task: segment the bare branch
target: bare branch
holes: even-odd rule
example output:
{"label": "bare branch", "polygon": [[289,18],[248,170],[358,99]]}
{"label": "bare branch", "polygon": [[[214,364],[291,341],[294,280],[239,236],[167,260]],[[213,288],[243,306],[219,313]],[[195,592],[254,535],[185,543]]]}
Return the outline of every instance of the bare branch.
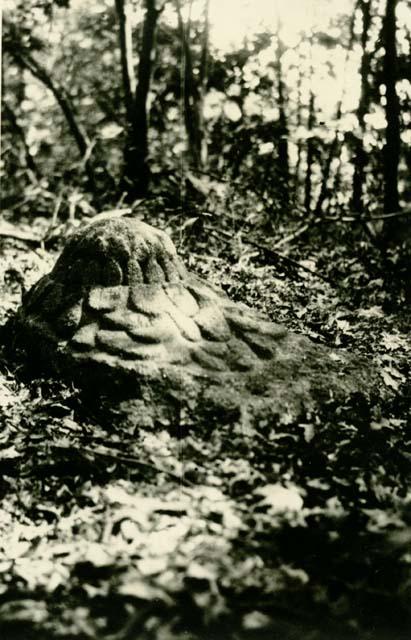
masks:
{"label": "bare branch", "polygon": [[53,80],[46,69],[29,53],[15,50],[10,50],[9,52],[17,63],[22,67],[26,69],[46,86],[51,91],[60,107],[65,117],[70,130],[75,140],[81,155],[84,156],[87,152],[90,142],[86,132],[83,128],[77,121],[75,111],[69,96],[64,88]]}
{"label": "bare branch", "polygon": [[[336,284],[331,279],[317,271],[315,271],[304,265],[282,254],[267,246],[248,238],[243,237],[242,241],[254,247],[264,254],[267,258],[275,263],[282,262],[290,265],[295,269],[299,269],[311,274],[312,275],[321,279],[334,287]],[[232,240],[234,234],[226,232],[222,229],[218,229],[219,236],[225,236],[231,240]],[[207,230],[211,231],[214,229],[208,225],[204,225]]]}
{"label": "bare branch", "polygon": [[33,180],[35,182],[42,178],[39,170],[30,151],[30,149],[26,139],[25,133],[18,121],[16,115],[13,110],[7,102],[3,99],[3,105],[5,114],[8,120],[13,131],[19,138],[21,142],[24,152],[25,159],[27,167],[34,177]]}
{"label": "bare branch", "polygon": [[[309,229],[311,225],[310,223],[305,223],[295,231],[289,235],[283,238],[273,245],[271,249],[275,250],[286,244],[288,244],[302,235]],[[316,221],[312,220],[312,225],[314,225]]]}

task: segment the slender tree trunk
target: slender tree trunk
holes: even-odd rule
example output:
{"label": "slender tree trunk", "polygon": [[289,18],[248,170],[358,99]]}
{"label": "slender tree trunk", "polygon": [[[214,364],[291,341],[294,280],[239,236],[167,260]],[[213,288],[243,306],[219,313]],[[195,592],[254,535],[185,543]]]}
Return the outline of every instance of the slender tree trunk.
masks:
{"label": "slender tree trunk", "polygon": [[[340,136],[340,124],[342,116],[342,111],[345,94],[345,89],[343,88],[342,93],[337,105],[335,120],[336,120],[336,129],[334,137],[329,147],[325,162],[322,171],[322,179],[320,191],[314,211],[316,216],[321,215],[324,203],[329,196],[329,182],[331,171],[332,162],[339,154],[341,149]],[[354,29],[355,23],[355,16],[356,4],[349,26],[349,33],[347,49],[344,66],[344,78],[350,54],[353,48],[355,37]],[[360,3],[365,0],[359,0]]]}
{"label": "slender tree trunk", "polygon": [[286,91],[283,77],[282,60],[282,56],[284,52],[284,47],[280,37],[281,24],[279,21],[277,31],[277,62],[276,60],[277,76],[278,106],[279,110],[279,125],[278,156],[280,174],[283,182],[282,196],[287,206],[289,199],[289,161],[288,140],[289,134],[286,110]]}
{"label": "slender tree trunk", "polygon": [[[306,160],[307,164],[305,180],[304,207],[308,216],[311,212],[312,190],[312,172],[314,161],[314,151],[315,151],[313,138],[310,136],[307,141],[307,149]],[[315,123],[315,98],[312,90],[310,90],[309,106],[309,110],[307,126],[309,134],[313,130]]]}
{"label": "slender tree trunk", "polygon": [[398,63],[396,45],[396,12],[397,0],[386,0],[386,11],[383,22],[383,39],[385,51],[384,60],[384,81],[386,89],[386,101],[385,108],[387,125],[386,130],[386,142],[384,150],[384,208],[386,212],[394,212],[399,210],[398,171],[400,152],[400,106],[396,88],[396,83],[398,76]]}
{"label": "slender tree trunk", "polygon": [[294,187],[298,204],[300,203],[301,191],[300,175],[302,155],[302,142],[300,136],[300,130],[302,123],[302,79],[303,75],[300,69],[298,77],[297,92],[297,96],[296,120],[296,124],[298,133],[297,152],[297,159],[295,168],[294,183]]}
{"label": "slender tree trunk", "polygon": [[134,61],[132,39],[132,31],[127,9],[126,9],[124,0],[115,0],[115,4],[119,23],[119,37],[122,75],[123,81],[123,87],[127,119],[130,124],[133,118],[134,90],[136,83],[134,71]]}
{"label": "slender tree trunk", "polygon": [[370,101],[370,94],[369,77],[370,67],[370,55],[366,49],[368,41],[369,30],[371,23],[371,0],[358,0],[362,15],[362,25],[361,40],[362,52],[360,68],[361,84],[361,91],[357,114],[359,129],[359,135],[356,140],[354,156],[354,172],[353,181],[352,208],[355,212],[362,213],[364,209],[363,195],[364,191],[365,175],[365,170],[367,162],[367,156],[364,148],[363,139],[365,131],[365,117],[369,109]]}
{"label": "slender tree trunk", "polygon": [[203,168],[206,167],[208,159],[208,150],[207,139],[205,134],[204,111],[204,101],[207,90],[209,55],[209,14],[210,0],[205,0],[203,18],[203,27],[202,42],[199,75],[200,97],[199,112],[199,119],[201,135],[201,164]]}
{"label": "slender tree trunk", "polygon": [[322,212],[323,205],[328,196],[329,192],[328,182],[330,178],[332,161],[338,154],[340,148],[340,144],[338,134],[336,134],[331,143],[329,147],[328,154],[323,168],[322,175],[322,179],[320,191],[316,205],[314,210],[316,216],[320,216]]}
{"label": "slender tree trunk", "polygon": [[[184,118],[188,141],[188,145],[190,160],[193,168],[197,169],[202,168],[202,146],[203,134],[201,125],[202,121],[201,112],[201,96],[199,88],[194,76],[193,62],[190,44],[190,35],[191,19],[190,15],[186,25],[183,20],[180,1],[176,0],[176,6],[183,51],[183,90]],[[191,12],[191,2],[190,4],[190,14]]]}
{"label": "slender tree trunk", "polygon": [[152,73],[155,48],[155,38],[158,19],[162,9],[157,9],[155,0],[145,0],[145,13],[136,87],[132,107],[131,118],[128,123],[128,134],[124,154],[125,165],[124,170],[124,185],[129,202],[146,195],[149,187],[150,175],[148,156],[148,96]]}

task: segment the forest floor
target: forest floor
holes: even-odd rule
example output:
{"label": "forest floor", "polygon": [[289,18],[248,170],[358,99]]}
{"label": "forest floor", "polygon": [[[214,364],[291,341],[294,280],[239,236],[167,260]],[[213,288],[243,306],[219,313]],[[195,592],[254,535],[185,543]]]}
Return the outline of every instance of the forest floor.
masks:
{"label": "forest floor", "polygon": [[[252,236],[247,226],[240,235],[238,219],[189,218],[147,210],[145,221],[169,230],[188,267],[225,289],[232,299],[242,301],[316,341],[368,355],[381,372],[381,386],[390,392],[391,400],[370,406],[364,397],[354,398],[357,407],[329,405],[290,424],[272,425],[246,433],[236,424],[193,424],[142,426],[129,431],[87,417],[78,390],[47,379],[25,380],[18,366],[0,359],[0,493],[0,636],[5,639],[125,640],[322,639],[406,640],[411,626],[411,549],[410,316],[393,281],[388,285],[376,253],[359,234],[350,243],[346,229],[322,236],[318,230],[279,247],[283,260],[255,245],[272,246],[293,231],[280,224],[269,244],[261,229]],[[20,303],[22,288],[27,288],[51,268],[59,249],[59,237],[47,250],[30,241],[2,237],[0,276],[2,287],[0,324],[4,323]],[[39,218],[27,224],[13,221],[20,232],[43,234],[49,221]]]}

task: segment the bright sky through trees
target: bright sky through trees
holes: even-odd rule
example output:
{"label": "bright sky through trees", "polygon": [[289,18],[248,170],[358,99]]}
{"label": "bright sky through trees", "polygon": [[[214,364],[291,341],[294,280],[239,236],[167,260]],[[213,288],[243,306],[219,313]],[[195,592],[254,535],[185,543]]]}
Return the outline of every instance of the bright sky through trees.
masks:
{"label": "bright sky through trees", "polygon": [[[361,50],[358,43],[347,53],[347,33],[343,34],[341,25],[348,22],[354,10],[354,0],[209,0],[211,46],[223,55],[228,51],[241,48],[246,39],[251,40],[256,33],[266,32],[275,35],[280,27],[280,35],[286,50],[282,61],[284,74],[290,98],[295,100],[296,73],[303,71],[302,98],[307,104],[310,86],[316,97],[316,109],[320,110],[318,121],[333,121],[339,100],[343,100],[343,117],[339,124],[339,130],[350,130],[356,127],[355,111],[358,105],[360,86],[359,65]],[[94,2],[87,0],[71,0],[69,11],[73,9],[95,14],[98,21],[99,14],[113,8],[113,0]],[[310,33],[322,32],[336,39],[337,45],[330,49],[321,45],[309,46]],[[256,63],[262,68],[276,59],[276,46],[274,40],[272,45],[261,52]],[[376,109],[366,117],[369,125],[376,129],[385,128],[385,118],[383,109]],[[65,21],[46,26],[49,43],[60,42]],[[129,2],[128,8],[136,25],[141,23],[143,16],[143,2]],[[176,26],[175,3],[171,0],[167,0],[162,19]],[[411,20],[411,9],[404,3],[399,3],[397,15],[399,26]],[[191,7],[192,20],[203,20],[204,0],[193,0]],[[398,88],[405,93],[410,93],[409,82]],[[401,43],[405,33],[398,29],[398,39]],[[183,3],[186,20],[189,3]],[[252,68],[244,71],[253,74]],[[357,28],[362,28],[359,20]],[[385,0],[381,0],[381,9]]]}
{"label": "bright sky through trees", "polygon": [[225,49],[231,45],[240,45],[245,36],[249,36],[259,30],[264,29],[275,32],[279,19],[282,26],[282,35],[286,45],[291,47],[295,44],[300,32],[307,31],[312,27],[316,26],[320,28],[328,24],[330,18],[339,14],[350,14],[353,2],[349,0],[210,0],[210,18],[212,26],[212,36],[213,44],[219,48]]}
{"label": "bright sky through trees", "polygon": [[[281,22],[284,41],[287,46],[293,46],[299,33],[308,31],[311,27],[324,28],[333,16],[344,15],[351,15],[354,0],[210,0],[211,41],[214,46],[223,51],[239,45],[243,42],[244,38],[262,30],[275,31],[279,19]],[[113,4],[112,0],[104,0],[100,3],[92,4],[87,0],[71,0],[71,7],[87,7],[93,13],[103,12]],[[200,18],[203,12],[204,0],[193,0],[191,8],[191,14],[194,19]],[[170,19],[170,15],[175,15],[173,2],[169,2],[165,5],[164,16]],[[141,3],[137,4],[135,15],[136,20],[140,22],[142,11]]]}
{"label": "bright sky through trees", "polygon": [[[241,47],[245,39],[259,32],[277,33],[279,24],[282,41],[287,48],[294,48],[302,39],[307,40],[311,31],[324,31],[329,35],[338,38],[341,34],[339,29],[330,27],[332,20],[341,16],[351,16],[353,8],[353,0],[210,0],[210,37],[212,45],[222,52]],[[346,110],[356,109],[359,93],[358,58],[355,51],[348,59],[344,46],[338,46],[331,53],[322,47],[313,47],[309,54],[311,61],[306,60],[313,68],[312,74],[307,68],[307,77],[311,75],[311,80],[319,101],[318,105],[323,109],[327,117],[332,116],[335,110],[335,106],[342,95],[344,99],[344,106]],[[194,19],[201,19],[204,4],[203,0],[193,0],[191,14]],[[261,56],[261,65],[266,64],[276,58],[274,43],[272,48],[266,49]],[[284,69],[286,75],[289,64],[293,67],[292,52],[287,51]],[[325,69],[331,55],[334,73],[332,78]],[[350,128],[352,123],[347,123]]]}

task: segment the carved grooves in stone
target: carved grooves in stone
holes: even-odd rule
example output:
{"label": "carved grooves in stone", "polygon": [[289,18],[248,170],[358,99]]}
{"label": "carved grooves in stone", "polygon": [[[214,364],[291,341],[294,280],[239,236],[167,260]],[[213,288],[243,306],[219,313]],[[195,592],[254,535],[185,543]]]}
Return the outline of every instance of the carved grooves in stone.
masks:
{"label": "carved grooves in stone", "polygon": [[[104,361],[104,352],[120,366],[122,359],[167,365],[184,366],[192,364],[208,372],[246,371],[256,366],[258,360],[272,358],[274,353],[272,338],[284,335],[284,331],[268,323],[261,324],[254,319],[231,309],[226,310],[212,290],[207,296],[202,283],[199,291],[179,283],[168,285],[143,285],[131,289],[127,286],[107,287],[95,287],[88,292],[86,299],[66,309],[56,318],[50,318],[60,337],[69,338],[74,334],[70,344],[79,355],[89,353],[89,358]],[[59,282],[39,287],[45,299],[56,300],[55,291],[59,289]],[[48,304],[43,304],[43,308],[50,310]]]}
{"label": "carved grooves in stone", "polygon": [[231,303],[226,296],[195,276],[187,274],[167,235],[139,222],[119,220],[109,226],[95,225],[77,235],[70,241],[50,275],[43,278],[27,297],[24,313],[40,327],[41,323],[48,332],[55,332],[57,341],[67,341],[67,352],[75,358],[92,360],[128,370],[155,372],[158,368],[183,367],[195,372],[218,373],[233,371],[249,371],[264,361],[275,358],[276,344],[286,333],[283,328],[258,318],[245,307]]}
{"label": "carved grooves in stone", "polygon": [[186,276],[186,271],[176,252],[173,244],[166,234],[151,227],[137,220],[119,219],[95,224],[75,234],[66,246],[51,275],[61,280],[70,287],[86,289],[95,286],[135,286],[139,284],[150,284],[182,281]]}
{"label": "carved grooves in stone", "polygon": [[[83,354],[89,353],[90,358],[95,359],[97,353],[106,353],[119,364],[122,359],[151,361],[158,364],[184,366],[192,364],[209,372],[246,371],[256,366],[259,360],[273,358],[275,349],[273,338],[277,339],[286,334],[284,330],[264,321],[258,321],[243,312],[224,305],[224,298],[219,298],[211,289],[209,293],[202,283],[198,289],[193,284],[189,289],[181,283],[165,285],[142,285],[132,288],[123,285],[115,287],[95,287],[88,292],[84,300],[66,309],[56,318],[49,319],[61,338],[71,338],[71,347]],[[48,290],[47,296],[55,300],[54,292],[59,283],[52,283],[51,288],[41,287],[44,291]]]}
{"label": "carved grooves in stone", "polygon": [[194,364],[205,370],[219,372],[231,370],[246,371],[257,365],[259,360],[273,357],[274,351],[269,344],[269,334],[283,335],[283,331],[268,323],[262,335],[258,333],[258,323],[251,319],[231,312],[224,313],[224,307],[215,303],[216,296],[211,292],[212,303],[207,304],[203,292],[193,295],[194,287],[188,289],[181,284],[163,286],[143,285],[130,292],[127,287],[92,289],[88,295],[87,307],[94,312],[97,322],[82,326],[73,337],[72,346],[81,351],[97,349],[112,355],[131,360],[152,360],[157,363],[180,366]]}

